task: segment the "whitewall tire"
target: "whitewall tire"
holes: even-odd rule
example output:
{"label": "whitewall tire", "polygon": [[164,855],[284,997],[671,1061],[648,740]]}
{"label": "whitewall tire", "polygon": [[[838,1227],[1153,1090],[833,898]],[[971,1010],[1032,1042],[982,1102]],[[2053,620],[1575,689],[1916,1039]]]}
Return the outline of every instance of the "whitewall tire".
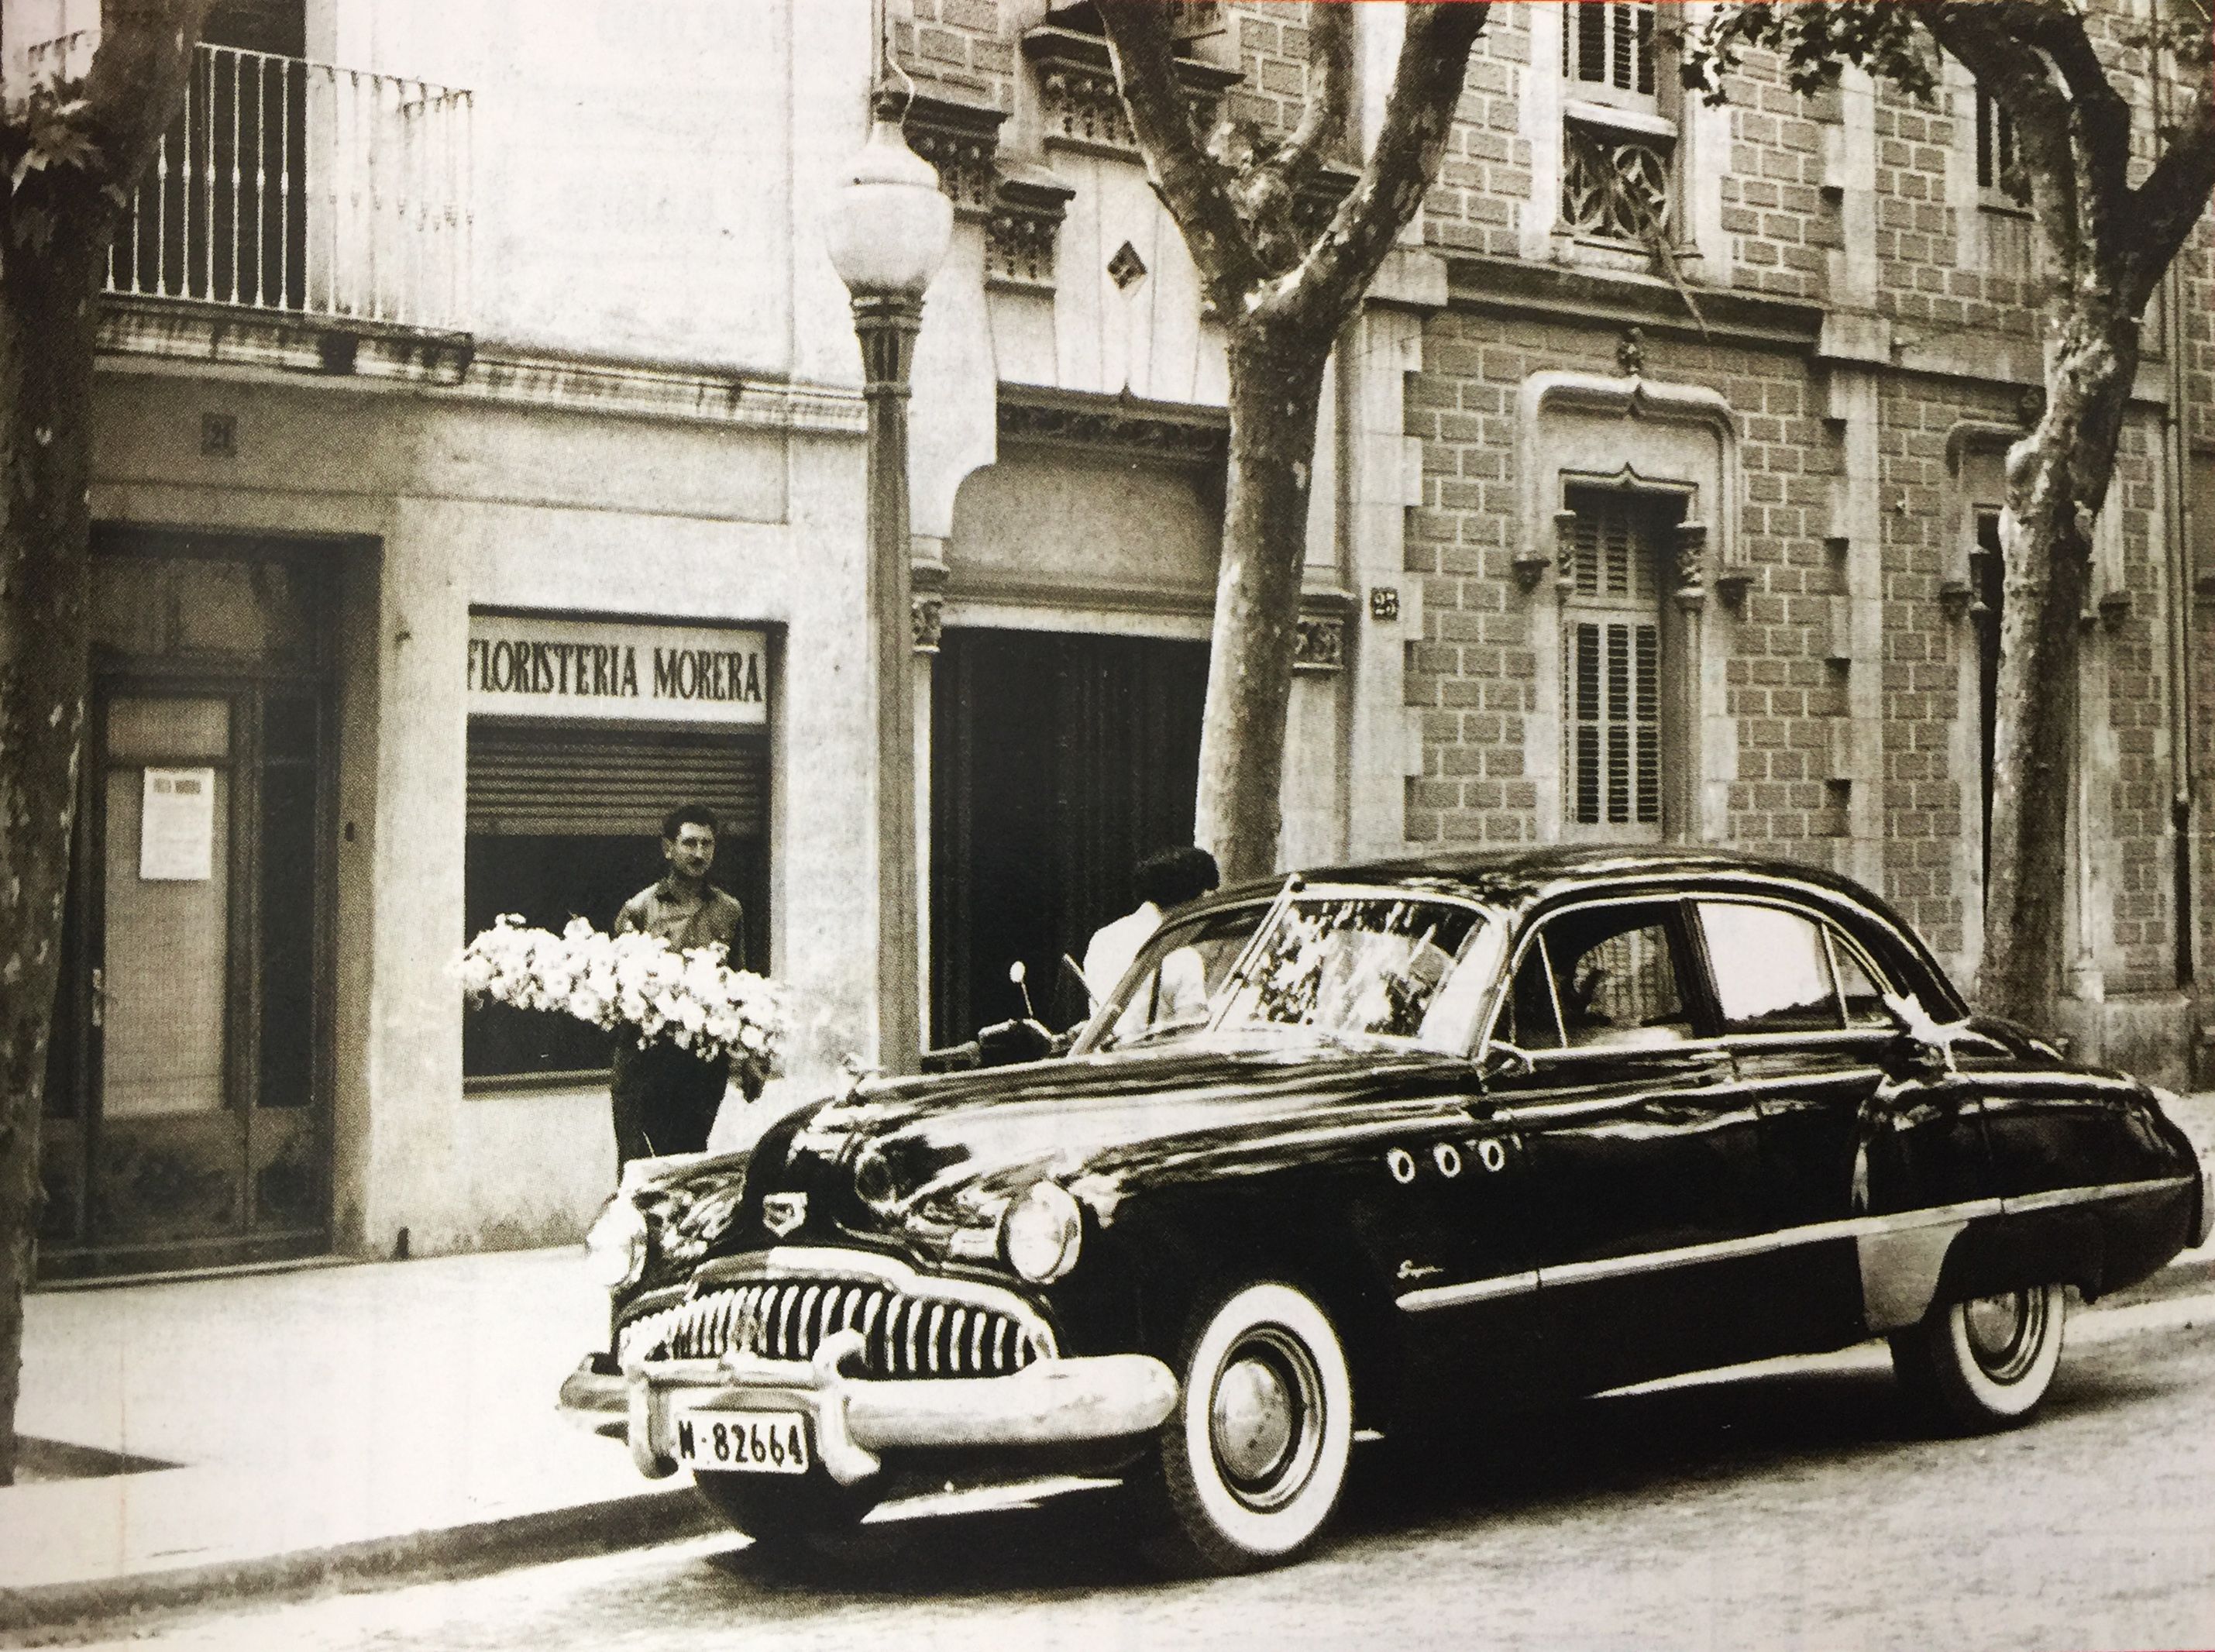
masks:
{"label": "whitewall tire", "polygon": [[1935,1305],[1921,1323],[1891,1338],[1895,1368],[1909,1397],[1937,1421],[1965,1432],[1998,1429],[2027,1421],[2034,1414],[2051,1385],[2062,1350],[2067,1298],[2065,1286],[2052,1284],[1982,1298]]}
{"label": "whitewall tire", "polygon": [[1345,1480],[1353,1437],[1352,1385],[1341,1343],[1328,1316],[1309,1296],[1286,1284],[1246,1285],[1196,1317],[1178,1370],[1182,1391],[1177,1410],[1163,1427],[1159,1451],[1160,1533],[1165,1558],[1179,1569],[1236,1572],[1281,1563],[1313,1544],[1336,1506]]}

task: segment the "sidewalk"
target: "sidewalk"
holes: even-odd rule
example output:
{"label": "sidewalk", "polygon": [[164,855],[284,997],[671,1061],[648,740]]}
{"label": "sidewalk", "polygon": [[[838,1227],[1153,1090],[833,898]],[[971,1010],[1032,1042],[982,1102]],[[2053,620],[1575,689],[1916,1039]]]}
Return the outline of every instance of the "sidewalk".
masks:
{"label": "sidewalk", "polygon": [[[665,1483],[642,1480],[619,1445],[576,1431],[555,1414],[555,1391],[582,1354],[604,1342],[605,1294],[588,1281],[575,1247],[328,1268],[38,1294],[28,1299],[20,1431],[33,1445],[25,1482],[0,1492],[0,1632],[320,1581],[422,1570],[477,1570],[685,1536],[715,1524],[681,1474]],[[2215,1245],[2187,1254],[2125,1299],[2215,1288]],[[2177,1115],[2204,1157],[2215,1160],[2215,1092],[2189,1097]]]}
{"label": "sidewalk", "polygon": [[[557,1387],[584,1353],[604,1343],[607,1297],[586,1279],[577,1248],[327,1267],[150,1285],[39,1293],[28,1298],[19,1433],[88,1452],[31,1447],[29,1475],[0,1494],[0,1631],[251,1590],[417,1569],[471,1569],[685,1535],[711,1523],[683,1474],[663,1483],[643,1480],[620,1445],[574,1429],[555,1413]],[[81,1469],[98,1452],[141,1460],[136,1472],[40,1479],[41,1465]]]}

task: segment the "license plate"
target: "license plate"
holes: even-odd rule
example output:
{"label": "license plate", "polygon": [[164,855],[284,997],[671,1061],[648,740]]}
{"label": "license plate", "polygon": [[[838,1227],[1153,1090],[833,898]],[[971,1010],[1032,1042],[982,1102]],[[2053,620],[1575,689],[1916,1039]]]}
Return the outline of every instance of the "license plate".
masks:
{"label": "license plate", "polygon": [[679,1409],[672,1415],[676,1459],[684,1466],[697,1470],[805,1475],[811,1466],[807,1421],[801,1413]]}

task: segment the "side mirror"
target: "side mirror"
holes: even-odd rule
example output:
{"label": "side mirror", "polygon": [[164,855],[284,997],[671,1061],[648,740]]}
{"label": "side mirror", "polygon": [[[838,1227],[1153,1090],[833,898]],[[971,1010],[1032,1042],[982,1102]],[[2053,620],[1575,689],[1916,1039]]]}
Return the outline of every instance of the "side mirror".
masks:
{"label": "side mirror", "polygon": [[1009,978],[1011,983],[1016,986],[1022,996],[1025,1017],[1035,1020],[1035,1011],[1027,988],[1027,966],[1021,959],[1012,961],[1009,968]]}

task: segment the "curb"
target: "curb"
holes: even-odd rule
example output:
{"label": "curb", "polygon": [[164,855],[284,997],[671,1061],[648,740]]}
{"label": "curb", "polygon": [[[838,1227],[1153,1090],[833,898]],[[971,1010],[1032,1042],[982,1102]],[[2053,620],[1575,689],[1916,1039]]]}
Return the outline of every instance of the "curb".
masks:
{"label": "curb", "polygon": [[117,1618],[194,1606],[219,1597],[289,1595],[356,1581],[385,1588],[421,1581],[480,1575],[527,1565],[613,1552],[689,1538],[722,1527],[723,1523],[689,1487],[632,1495],[598,1502],[296,1551],[121,1576],[0,1590],[0,1636],[96,1624],[105,1631]]}

